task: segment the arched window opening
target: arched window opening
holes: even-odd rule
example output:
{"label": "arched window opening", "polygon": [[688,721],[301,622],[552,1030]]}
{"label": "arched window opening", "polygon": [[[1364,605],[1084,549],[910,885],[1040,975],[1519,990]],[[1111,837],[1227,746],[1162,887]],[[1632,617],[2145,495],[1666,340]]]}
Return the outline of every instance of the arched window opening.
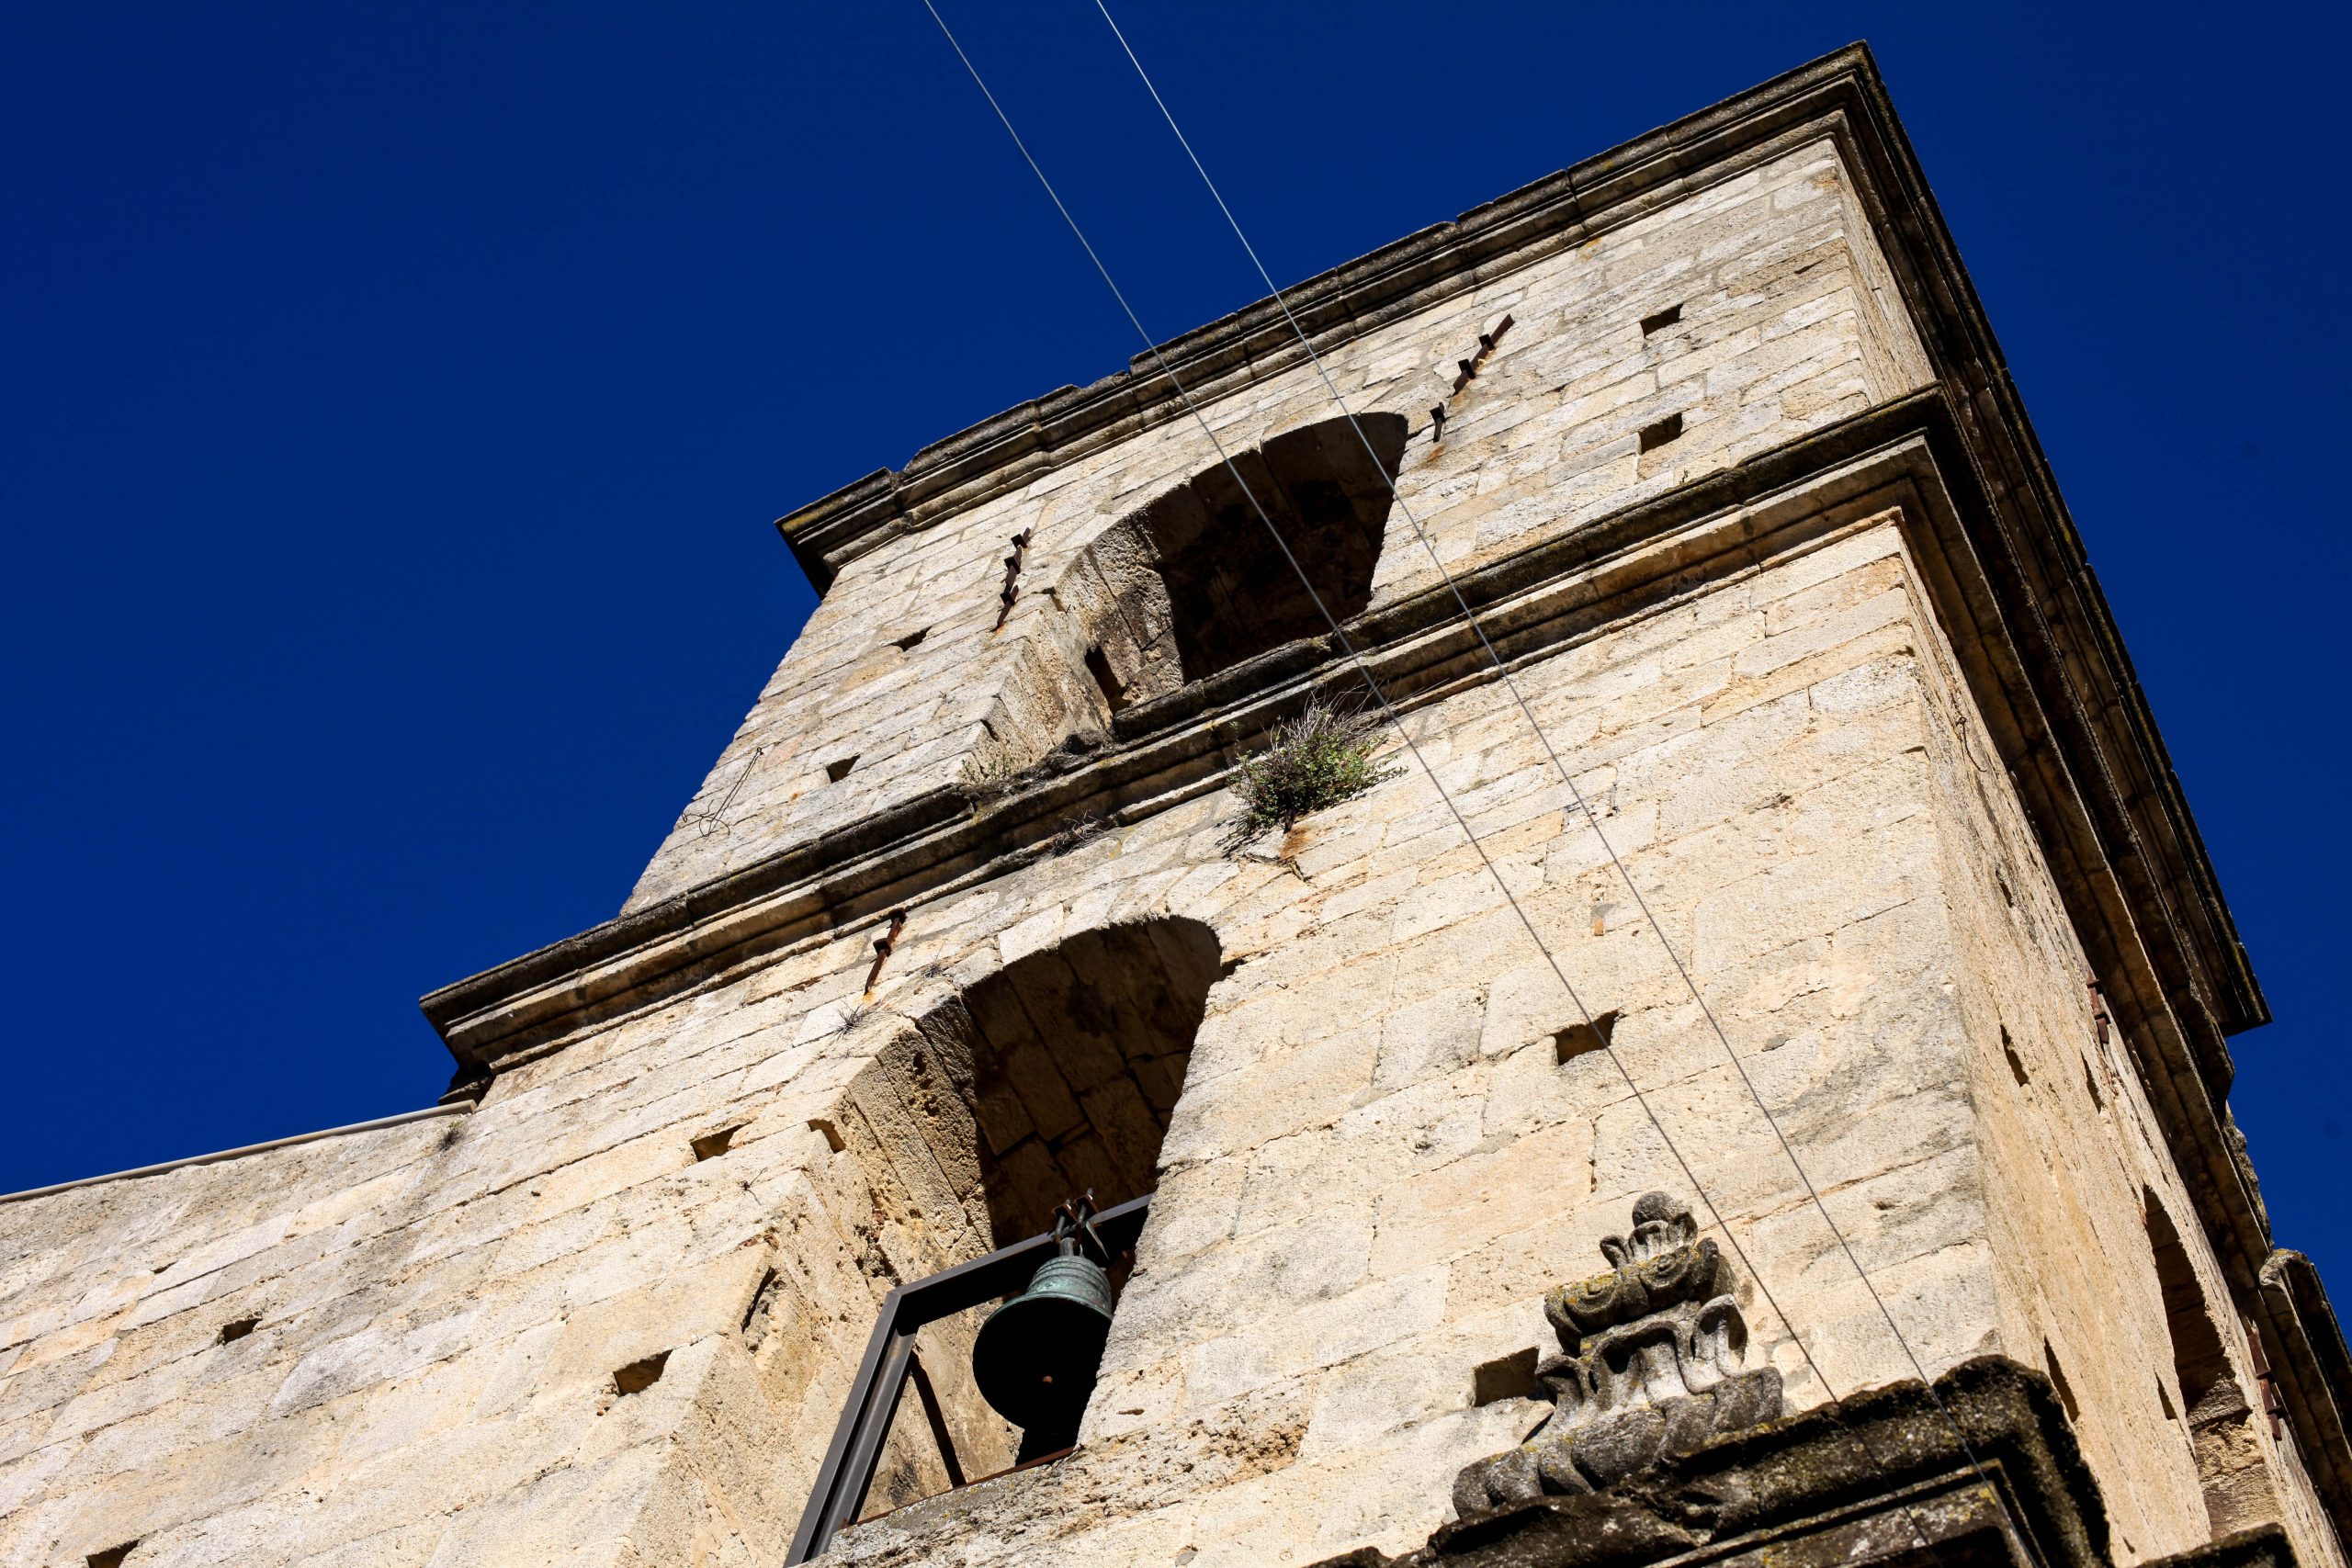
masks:
{"label": "arched window opening", "polygon": [[[795,1549],[819,1551],[836,1529],[1066,1449],[1075,1428],[1023,1432],[989,1405],[972,1374],[974,1339],[992,1312],[1022,1291],[1052,1248],[1034,1245],[1066,1201],[1091,1193],[1096,1210],[1117,1212],[1152,1191],[1161,1145],[1222,957],[1219,942],[1205,924],[1172,918],[1085,931],[1004,967],[929,1012],[892,1042],[853,1084],[838,1133],[865,1183],[876,1226],[873,1243],[899,1283],[871,1344]],[[1103,1232],[1110,1242],[1109,1292],[1122,1286],[1141,1213],[1131,1207]],[[1013,1268],[987,1260],[1015,1248]],[[984,1298],[962,1282],[986,1280]]]}
{"label": "arched window opening", "polygon": [[[1390,482],[1405,449],[1406,422],[1399,414],[1360,415],[1361,433],[1343,417],[1300,428],[1212,466],[1148,503],[1094,539],[1057,582],[1053,593],[1066,613],[1051,632],[1070,678],[1040,683],[1069,692],[1065,700],[1103,725],[1118,713],[1329,627],[1315,599],[1343,623],[1367,607],[1393,498]],[[1267,520],[1281,536],[1281,546],[1267,533]]]}
{"label": "arched window opening", "polygon": [[2267,1465],[2251,1417],[2251,1411],[2178,1231],[2155,1192],[2143,1191],[2146,1230],[2154,1259],[2172,1347],[2175,1375],[2180,1396],[2177,1407],[2186,1425],[2211,1527],[2216,1536],[2274,1519],[2278,1516]]}
{"label": "arched window opening", "polygon": [[[1185,682],[1204,678],[1294,640],[1324,634],[1329,626],[1316,599],[1340,623],[1361,614],[1368,603],[1393,496],[1389,482],[1404,450],[1406,421],[1394,413],[1363,416],[1361,437],[1346,420],[1329,421],[1291,432],[1206,470],[1148,506],[1137,523],[1149,541],[1170,601],[1171,629]],[[1269,521],[1283,543],[1268,536]]]}
{"label": "arched window opening", "polygon": [[1051,1229],[1057,1204],[1088,1190],[1104,1210],[1152,1190],[1159,1149],[1220,961],[1220,945],[1205,924],[1165,919],[1082,932],[1007,966],[924,1018],[919,1028],[933,1055],[957,1084],[970,1084],[974,1190],[991,1249]]}

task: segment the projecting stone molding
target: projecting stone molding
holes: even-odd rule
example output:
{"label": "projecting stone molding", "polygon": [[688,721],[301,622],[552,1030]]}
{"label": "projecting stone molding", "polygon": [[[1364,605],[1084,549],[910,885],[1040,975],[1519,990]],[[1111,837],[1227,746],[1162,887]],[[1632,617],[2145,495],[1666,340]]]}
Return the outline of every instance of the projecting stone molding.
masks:
{"label": "projecting stone molding", "polygon": [[1521,1445],[1465,1467],[1453,1488],[1456,1511],[1465,1517],[1492,1508],[1605,1487],[1664,1457],[1689,1452],[1712,1437],[1751,1427],[1782,1414],[1782,1389],[1777,1369],[1742,1371],[1748,1333],[1736,1299],[1730,1268],[1713,1239],[1701,1239],[1689,1208],[1666,1193],[1651,1192],[1635,1201],[1631,1234],[1601,1241],[1611,1270],[1549,1292],[1544,1308],[1562,1348],[1534,1371],[1555,1410]]}

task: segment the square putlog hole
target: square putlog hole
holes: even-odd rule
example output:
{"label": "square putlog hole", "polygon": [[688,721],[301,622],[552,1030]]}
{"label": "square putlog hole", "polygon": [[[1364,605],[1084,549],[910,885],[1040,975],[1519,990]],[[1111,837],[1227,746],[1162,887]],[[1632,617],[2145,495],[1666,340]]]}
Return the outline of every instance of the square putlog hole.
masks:
{"label": "square putlog hole", "polygon": [[233,1320],[224,1325],[220,1332],[218,1343],[225,1345],[247,1337],[254,1331],[260,1321],[258,1314]]}
{"label": "square putlog hole", "polygon": [[122,1568],[130,1552],[140,1544],[137,1540],[129,1542],[87,1554],[85,1561],[89,1568]]}
{"label": "square putlog hole", "polygon": [[1667,327],[1679,323],[1681,319],[1682,307],[1679,302],[1640,320],[1640,332],[1646,337]]}
{"label": "square putlog hole", "polygon": [[1642,428],[1639,433],[1638,443],[1640,453],[1646,453],[1678,438],[1683,432],[1683,415],[1679,412]]}
{"label": "square putlog hole", "polygon": [[858,760],[856,754],[825,764],[825,770],[829,782],[839,783],[847,777]]}
{"label": "square putlog hole", "polygon": [[691,1139],[691,1147],[696,1162],[707,1160],[728,1152],[733,1137],[741,1131],[743,1124],[737,1124]]}
{"label": "square putlog hole", "polygon": [[1613,1010],[1595,1015],[1589,1023],[1580,1021],[1554,1034],[1556,1062],[1561,1065],[1605,1048],[1611,1043],[1620,1013]]}
{"label": "square putlog hole", "polygon": [[662,1378],[671,1353],[666,1350],[617,1369],[612,1376],[616,1393],[622,1396],[631,1395],[653,1385]]}
{"label": "square putlog hole", "polygon": [[1473,1404],[1479,1407],[1509,1399],[1543,1397],[1544,1390],[1534,1375],[1540,1354],[1536,1348],[1532,1347],[1479,1365],[1473,1373]]}

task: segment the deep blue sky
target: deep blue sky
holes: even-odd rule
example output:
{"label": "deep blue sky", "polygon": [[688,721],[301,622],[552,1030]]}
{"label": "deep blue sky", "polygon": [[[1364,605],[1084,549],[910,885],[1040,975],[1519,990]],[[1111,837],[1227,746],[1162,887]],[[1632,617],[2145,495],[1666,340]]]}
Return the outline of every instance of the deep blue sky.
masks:
{"label": "deep blue sky", "polygon": [[[1121,367],[1136,344],[914,0],[864,5],[11,6],[0,23],[0,502],[6,519],[6,957],[13,1101],[0,1191],[425,1105],[449,1064],[413,1004],[420,993],[610,917],[812,604],[769,519],[1014,401]],[[2346,389],[2343,10],[2284,7],[1128,5],[1122,18],[1278,278],[1304,277],[1862,36],[1871,39],[2007,352],[2131,644],[2279,1021],[2238,1040],[2239,1106],[2281,1238],[2352,1274],[2339,1177],[2351,1080],[2334,1013],[2351,870],[2341,796]],[[1171,336],[1261,292],[1086,0],[942,4],[1156,332]]]}

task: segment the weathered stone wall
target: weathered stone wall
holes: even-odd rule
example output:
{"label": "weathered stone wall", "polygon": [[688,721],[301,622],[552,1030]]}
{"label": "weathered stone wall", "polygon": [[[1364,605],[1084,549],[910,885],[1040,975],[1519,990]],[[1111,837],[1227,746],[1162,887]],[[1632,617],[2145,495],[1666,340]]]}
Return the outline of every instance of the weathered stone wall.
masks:
{"label": "weathered stone wall", "polygon": [[[17,1311],[42,1314],[5,1390],[16,1446],[8,1550],[28,1563],[137,1538],[153,1562],[352,1562],[669,1561],[667,1541],[771,1558],[796,1518],[882,1288],[981,1248],[969,1198],[947,1181],[959,1135],[882,1091],[870,1065],[972,981],[1078,933],[1177,913],[1215,929],[1226,956],[1165,1148],[1160,1193],[1078,1456],[911,1540],[978,1562],[985,1539],[1108,1563],[1195,1549],[1205,1563],[1408,1543],[1440,1518],[1452,1470],[1515,1438],[1528,1405],[1471,1406],[1471,1368],[1539,1341],[1541,1292],[1586,1268],[1636,1192],[1690,1185],[1605,1054],[1559,1063],[1554,1036],[1577,1016],[1423,777],[1406,777],[1323,816],[1278,847],[1286,863],[1222,854],[1213,795],[916,911],[871,1011],[859,1011],[865,933],[850,931],[513,1070],[469,1118],[365,1136],[331,1169],[274,1156],[61,1195],[24,1206]],[[1996,1179],[1952,953],[1952,857],[1928,754],[1948,711],[1918,673],[1919,618],[1892,523],[1881,522],[1612,630],[1521,675],[1540,718],[1583,765],[1581,784],[1929,1371],[2015,1338],[1986,1190]],[[1415,735],[1594,1009],[1617,1012],[1616,1047],[1776,1299],[1841,1391],[1908,1371],[1686,994],[1500,690],[1486,685],[1414,716]],[[1770,1303],[1750,1295],[1758,1344],[1804,1404],[1822,1396]],[[2124,1450],[2100,1467],[2120,1508],[2153,1487]],[[853,1539],[854,1551],[892,1555],[920,1510]],[[615,1371],[667,1351],[660,1382],[621,1397]],[[693,1138],[740,1124],[725,1154],[695,1161]],[[2087,1312],[2074,1324],[2086,1370],[2104,1348]],[[217,1345],[220,1324],[250,1314],[253,1335]],[[192,1219],[233,1234],[191,1249]]]}
{"label": "weathered stone wall", "polygon": [[[1331,376],[1358,412],[1402,412],[1419,433],[1481,332],[1513,315],[1499,351],[1457,400],[1442,446],[1418,434],[1397,480],[1398,495],[1452,570],[1493,559],[1564,526],[1608,513],[1927,382],[1928,374],[1830,143],[1816,143],[1331,351]],[[1083,675],[1049,646],[1060,608],[1048,591],[1097,536],[1162,492],[1216,464],[1216,451],[1187,419],[1139,439],[1072,457],[1035,479],[860,558],[833,584],[630,897],[635,908],[993,763],[1024,764],[1094,718]],[[1220,443],[1234,453],[1338,412],[1312,367],[1301,364],[1207,410]],[[1374,608],[1434,580],[1429,555],[1396,514],[1375,581]],[[1008,539],[1031,531],[1020,599],[1003,633],[993,633]],[[1675,412],[1684,418],[1682,435],[1645,454],[1639,430]],[[1679,304],[1680,321],[1645,335],[1641,321]],[[855,759],[838,783],[826,768]]]}
{"label": "weathered stone wall", "polygon": [[[2079,948],[1971,707],[1905,537],[1922,525],[1917,491],[1854,470],[1696,524],[1615,560],[1598,616],[1516,674],[1659,924],[1651,930],[1502,686],[1473,678],[1413,708],[1408,731],[1593,1012],[1611,1014],[1617,1057],[1562,1043],[1578,1015],[1426,775],[1414,770],[1238,855],[1222,842],[1233,803],[1184,784],[1098,835],[908,896],[909,922],[869,999],[870,920],[761,948],[506,1061],[472,1112],[0,1207],[0,1562],[48,1565],[133,1540],[148,1564],[735,1564],[781,1560],[886,1289],[989,1249],[1041,1183],[1132,1180],[1102,1149],[1159,1145],[1157,1197],[1075,1456],[862,1524],[837,1549],[856,1562],[1265,1563],[1418,1542],[1443,1515],[1455,1470],[1517,1439],[1543,1412],[1528,1399],[1474,1400],[1473,1369],[1543,1342],[1542,1292],[1590,1269],[1636,1193],[1676,1191],[1731,1244],[1756,1346],[1800,1405],[1996,1349],[2040,1365],[2046,1339],[2082,1399],[2080,1430],[2134,1559],[2196,1540],[2204,1505],[2184,1433],[2150,1423],[2165,1317],[2141,1216],[2143,1185],[2190,1211],[2125,1061],[2088,1047]],[[1480,329],[1516,320],[1437,446],[1416,434],[1398,491],[1454,566],[1505,558],[1916,388],[1928,375],[1837,153],[1820,141],[1351,344],[1330,361],[1358,405],[1425,417]],[[1051,634],[1057,581],[1102,531],[1211,461],[1196,433],[1168,425],[853,560],[637,889],[636,908],[982,768],[1009,768],[1096,719]],[[1101,1017],[1173,1019],[1142,1042],[1106,1023],[1090,1051],[1037,1045],[978,1002],[994,977],[1069,972]],[[1198,1010],[1103,994],[1080,949],[1172,938],[1165,976],[1207,961]],[[1215,406],[1219,434],[1243,448],[1330,412],[1303,367]],[[1865,1289],[1668,954],[1679,953],[1877,1292]],[[1433,574],[1401,509],[1390,516],[1374,604],[1428,585]],[[907,1500],[943,1478],[902,1421],[881,1498]],[[992,637],[1005,536],[1035,524],[1021,601]],[[944,1389],[949,1425],[978,1457],[1003,1448],[966,1390]],[[2295,1529],[2324,1538],[2292,1461],[2269,1448]],[[1645,454],[1635,433],[1673,412],[1683,434]],[[2190,1236],[2221,1316],[2218,1266]]]}
{"label": "weathered stone wall", "polygon": [[2193,1209],[2177,1168],[2154,1133],[2154,1115],[2120,1032],[2102,1022],[2090,967],[1938,624],[1923,616],[1918,630],[1934,810],[1941,829],[1953,975],[1972,1048],[1969,1077],[2000,1303],[1998,1351],[2050,1372],[2071,1400],[2076,1432],[2104,1485],[2123,1554],[2174,1552],[2256,1523],[2286,1524],[2304,1562],[2342,1562],[2341,1546],[2314,1506],[2291,1448],[2272,1436],[2246,1349],[2247,1333],[2209,1244],[2180,1233],[2228,1369],[2222,1396],[2241,1413],[2226,1425],[2236,1444],[2237,1503],[2211,1517],[2197,1455],[2199,1418],[2175,1369],[2175,1340],[2151,1247],[2148,1204],[2161,1204],[2168,1227]]}

